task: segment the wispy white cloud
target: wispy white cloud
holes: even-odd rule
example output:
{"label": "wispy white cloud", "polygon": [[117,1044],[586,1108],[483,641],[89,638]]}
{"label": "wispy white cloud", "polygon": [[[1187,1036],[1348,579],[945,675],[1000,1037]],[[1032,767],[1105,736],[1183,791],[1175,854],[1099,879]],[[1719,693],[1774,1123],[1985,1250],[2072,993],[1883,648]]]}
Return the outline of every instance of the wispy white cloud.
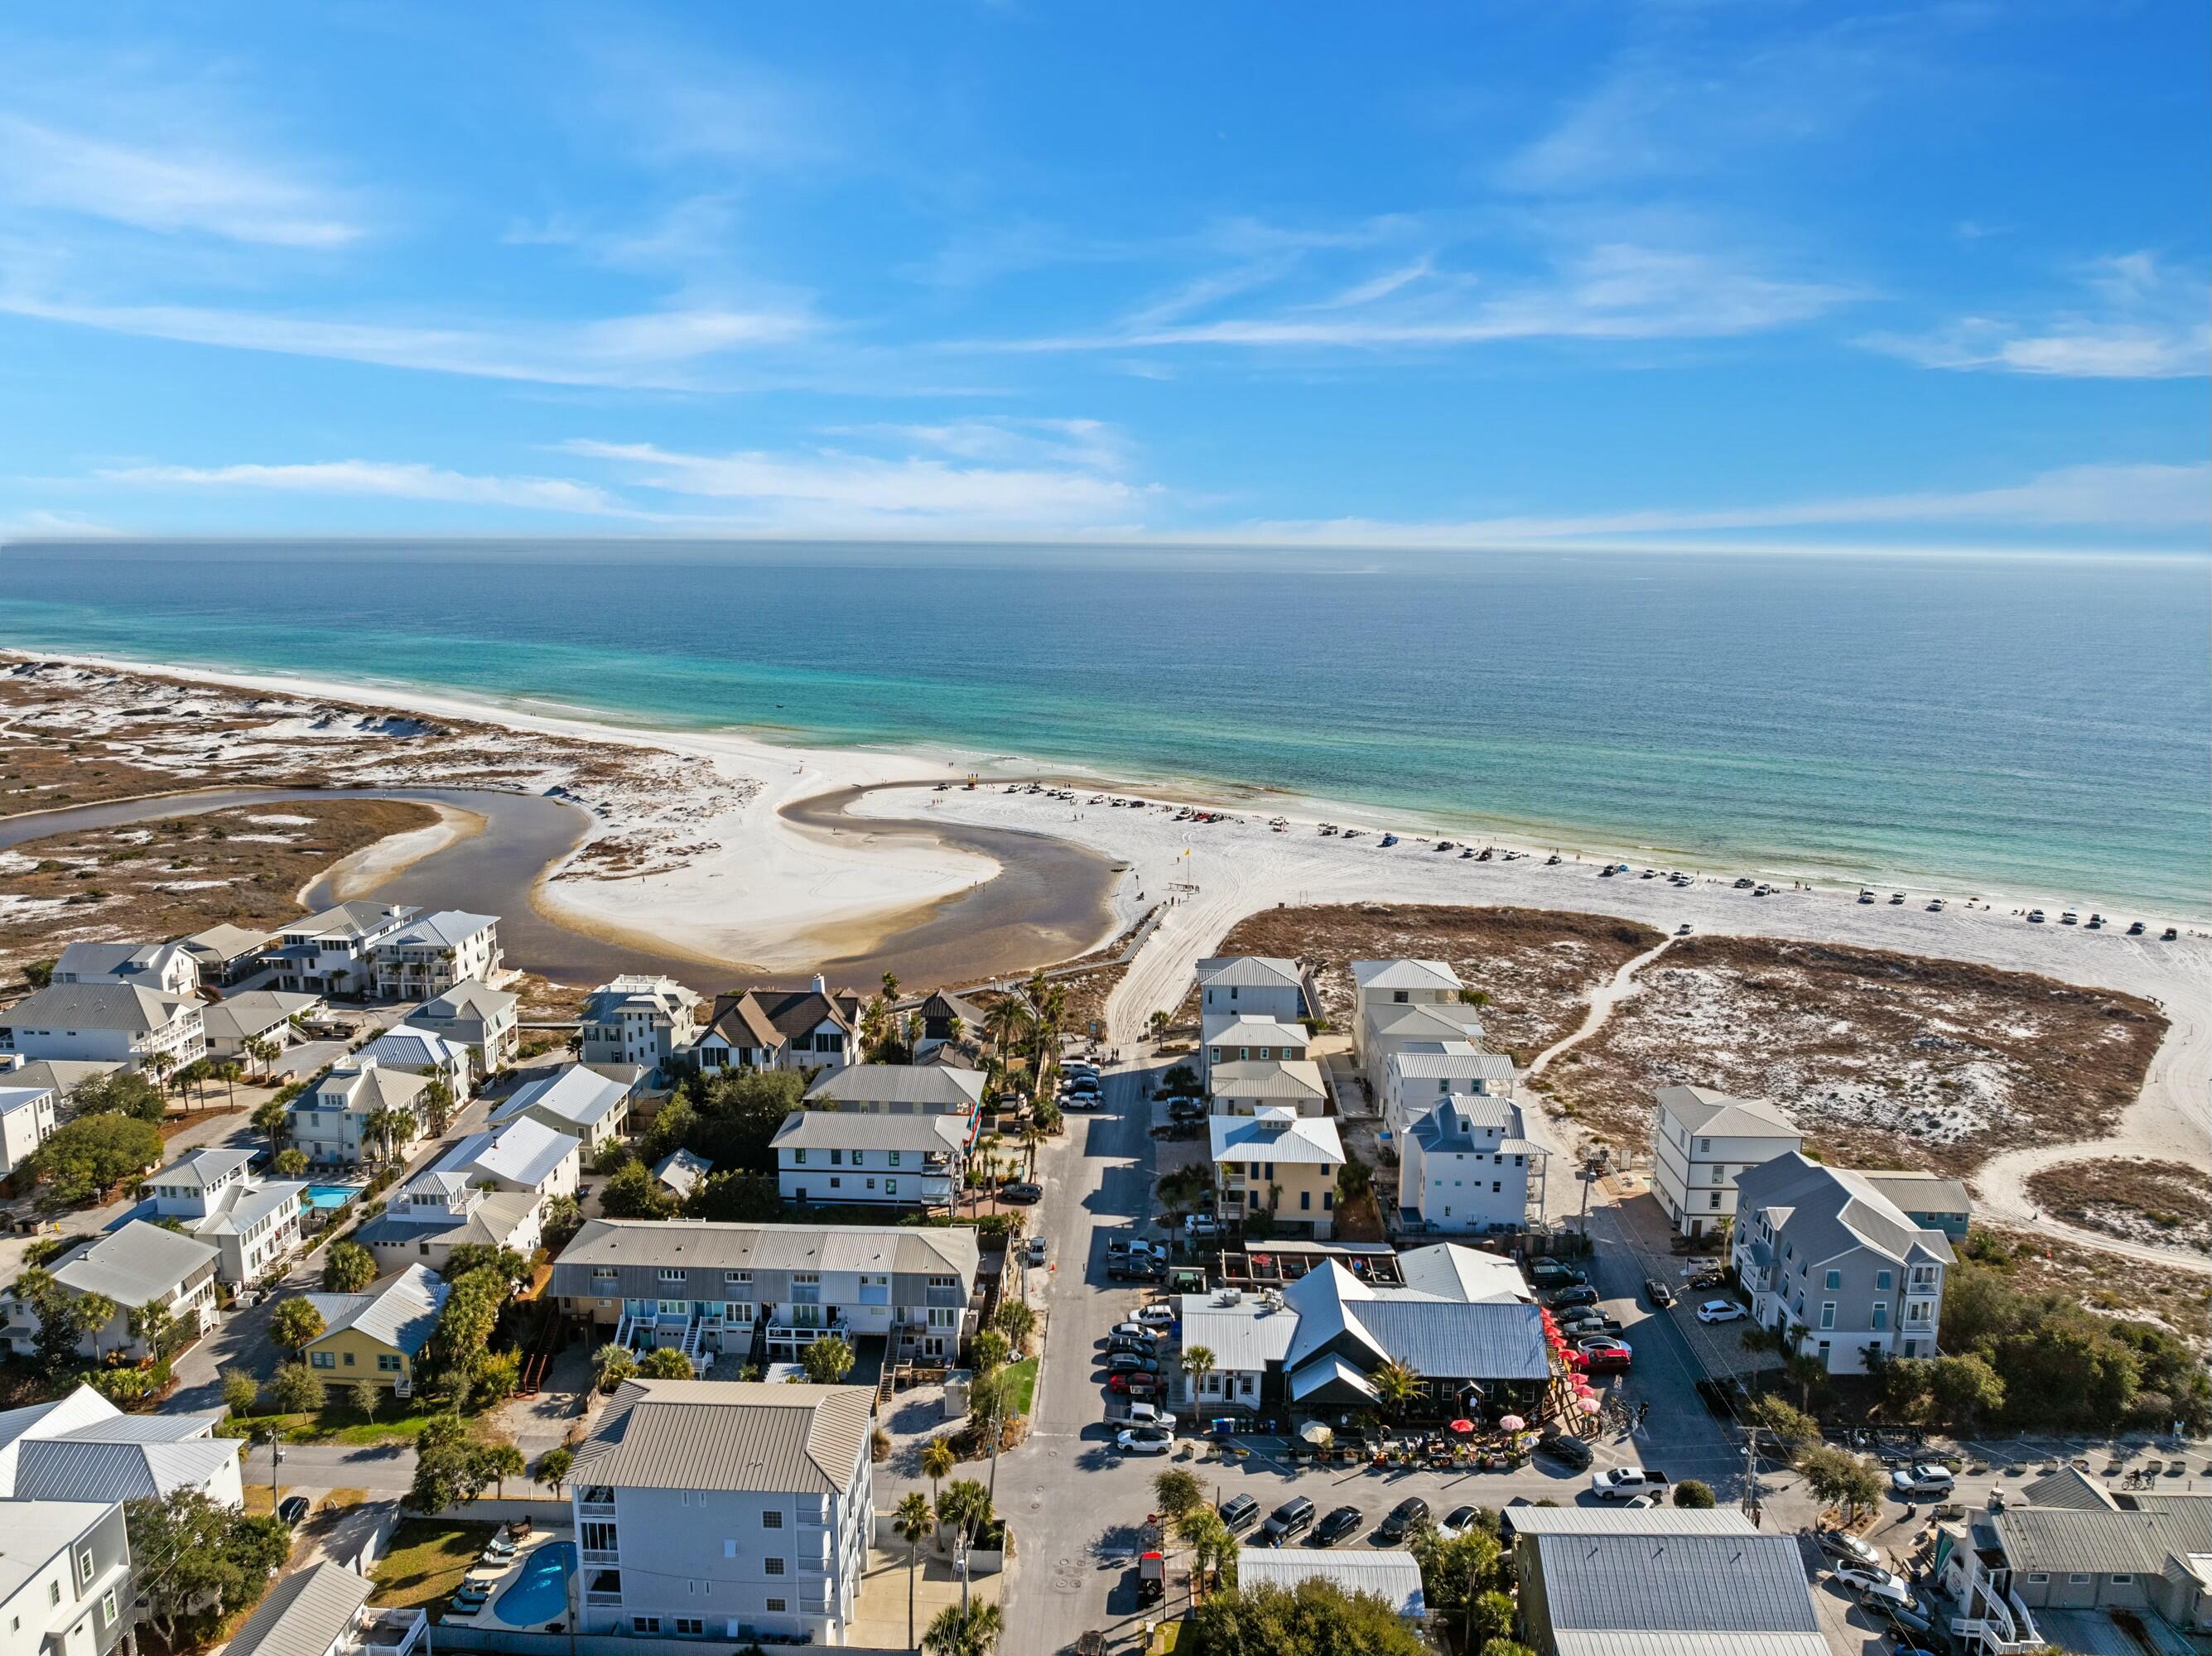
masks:
{"label": "wispy white cloud", "polygon": [[240,464],[215,467],[147,465],[101,470],[93,478],[102,485],[145,489],[270,492],[321,496],[371,497],[615,517],[645,517],[598,486],[561,478],[465,474],[425,464],[351,460],[288,464]]}
{"label": "wispy white cloud", "polygon": [[340,192],[311,183],[263,159],[225,152],[193,140],[135,143],[70,130],[18,113],[0,114],[0,197],[15,207],[85,216],[158,233],[204,234],[241,243],[300,248],[331,248],[353,242],[364,233],[352,204]]}
{"label": "wispy white cloud", "polygon": [[497,379],[563,385],[677,389],[698,388],[702,364],[732,352],[792,343],[816,331],[815,319],[799,312],[703,307],[661,311],[574,322],[434,326],[175,305],[112,305],[0,290],[0,312],[185,343]]}
{"label": "wispy white cloud", "polygon": [[13,540],[53,538],[105,538],[120,536],[124,531],[76,513],[44,509],[29,509],[0,519],[0,544]]}
{"label": "wispy white cloud", "polygon": [[2147,379],[2200,377],[2212,371],[2211,288],[2200,274],[2176,272],[2147,251],[2099,260],[2080,272],[2077,305],[2033,319],[1967,316],[1925,333],[1876,332],[1860,339],[1864,347],[1929,367],[2076,378]]}
{"label": "wispy white cloud", "polygon": [[562,446],[567,453],[613,464],[629,486],[714,502],[728,522],[807,531],[933,526],[995,531],[1063,528],[1133,521],[1160,491],[1091,468],[963,464],[927,455],[877,456],[836,449],[709,453],[672,452],[655,445],[576,440]]}
{"label": "wispy white cloud", "polygon": [[1122,471],[1130,458],[1130,446],[1121,432],[1105,422],[1089,419],[1007,418],[981,417],[927,424],[878,424],[829,428],[824,434],[889,439],[961,459],[993,464],[1062,465],[1103,471]]}
{"label": "wispy white cloud", "polygon": [[2043,531],[2084,530],[2133,534],[2170,531],[2199,534],[2212,525],[2212,464],[2081,464],[2044,472],[2021,483],[1967,490],[1915,492],[1700,509],[1660,508],[1571,515],[1513,515],[1436,522],[1402,522],[1352,517],[1328,520],[1261,521],[1240,526],[1236,534],[1255,540],[1310,543],[1455,547],[1616,543],[1655,536],[1712,535],[1773,530],[1832,530],[1876,525],[1931,527],[1975,525]]}

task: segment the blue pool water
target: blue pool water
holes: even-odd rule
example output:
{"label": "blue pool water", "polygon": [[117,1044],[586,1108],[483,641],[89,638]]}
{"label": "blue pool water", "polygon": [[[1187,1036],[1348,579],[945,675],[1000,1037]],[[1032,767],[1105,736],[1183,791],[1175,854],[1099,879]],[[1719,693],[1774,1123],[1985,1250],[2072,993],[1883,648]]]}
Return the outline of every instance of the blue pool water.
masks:
{"label": "blue pool water", "polygon": [[361,1186],[309,1185],[302,1194],[303,1205],[309,1208],[334,1210],[342,1207],[360,1192]]}
{"label": "blue pool water", "polygon": [[537,1547],[524,1559],[520,1577],[499,1594],[493,1607],[501,1620],[515,1628],[538,1628],[565,1617],[568,1607],[568,1578],[574,1569],[577,1554],[574,1543],[558,1541]]}

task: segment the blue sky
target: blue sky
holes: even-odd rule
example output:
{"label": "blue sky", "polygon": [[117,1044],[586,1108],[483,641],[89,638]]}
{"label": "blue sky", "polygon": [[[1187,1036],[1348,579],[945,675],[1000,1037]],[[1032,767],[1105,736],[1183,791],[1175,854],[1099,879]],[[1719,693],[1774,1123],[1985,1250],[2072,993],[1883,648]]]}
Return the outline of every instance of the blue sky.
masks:
{"label": "blue sky", "polygon": [[1037,3],[590,9],[368,4],[12,9],[0,33],[0,532],[714,534],[1268,540],[1340,543],[2203,550],[2208,530],[2208,37],[2203,4],[1568,3],[1556,5],[1071,7]]}

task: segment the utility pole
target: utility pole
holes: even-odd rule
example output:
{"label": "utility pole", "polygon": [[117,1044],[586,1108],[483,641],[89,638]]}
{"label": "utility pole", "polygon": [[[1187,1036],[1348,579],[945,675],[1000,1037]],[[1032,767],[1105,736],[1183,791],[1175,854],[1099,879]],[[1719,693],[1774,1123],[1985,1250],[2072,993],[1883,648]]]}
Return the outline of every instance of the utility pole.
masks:
{"label": "utility pole", "polygon": [[1756,1469],[1759,1429],[1753,1427],[1747,1430],[1746,1451],[1746,1475],[1745,1489],[1741,1505],[1755,1528],[1760,1522],[1760,1493]]}

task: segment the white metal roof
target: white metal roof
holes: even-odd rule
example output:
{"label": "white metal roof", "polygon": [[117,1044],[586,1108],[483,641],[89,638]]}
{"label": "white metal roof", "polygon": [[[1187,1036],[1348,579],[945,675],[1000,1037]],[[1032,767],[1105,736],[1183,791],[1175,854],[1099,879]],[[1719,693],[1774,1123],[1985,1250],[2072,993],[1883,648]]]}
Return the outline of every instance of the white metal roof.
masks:
{"label": "white metal roof", "polygon": [[1241,1589],[1267,1585],[1291,1590],[1305,1580],[1316,1578],[1332,1581],[1348,1594],[1364,1593],[1382,1598],[1402,1617],[1417,1623],[1427,1614],[1419,1567],[1412,1552],[1402,1549],[1355,1550],[1247,1547],[1238,1551],[1237,1583]]}
{"label": "white metal roof", "polygon": [[1350,971],[1359,990],[1419,990],[1457,992],[1464,986],[1455,969],[1444,961],[1430,959],[1397,959],[1394,960],[1352,961]]}
{"label": "white metal roof", "polygon": [[1343,1165],[1346,1158],[1334,1121],[1324,1117],[1304,1117],[1282,1107],[1270,1107],[1250,1117],[1215,1115],[1208,1118],[1212,1158],[1216,1162],[1247,1163],[1256,1161],[1336,1167]]}

